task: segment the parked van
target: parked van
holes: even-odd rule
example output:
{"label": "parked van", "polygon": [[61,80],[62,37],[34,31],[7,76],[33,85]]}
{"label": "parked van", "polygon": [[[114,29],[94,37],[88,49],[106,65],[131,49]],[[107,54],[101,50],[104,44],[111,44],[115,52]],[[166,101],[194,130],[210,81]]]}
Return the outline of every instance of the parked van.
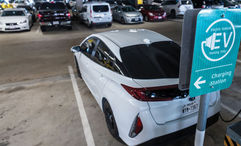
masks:
{"label": "parked van", "polygon": [[102,24],[106,25],[110,27],[112,24],[112,15],[109,3],[103,2],[87,2],[89,3],[85,3],[82,8],[79,15],[80,19],[80,21],[84,22],[88,27],[92,27],[94,25]]}

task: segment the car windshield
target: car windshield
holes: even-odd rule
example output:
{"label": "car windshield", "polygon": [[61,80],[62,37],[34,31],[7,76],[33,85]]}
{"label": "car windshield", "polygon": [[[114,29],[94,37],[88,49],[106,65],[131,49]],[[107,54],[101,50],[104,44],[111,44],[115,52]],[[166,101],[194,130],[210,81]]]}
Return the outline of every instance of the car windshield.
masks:
{"label": "car windshield", "polygon": [[23,0],[17,0],[13,3],[25,3],[25,1]]}
{"label": "car windshield", "polygon": [[162,9],[158,6],[156,5],[155,5],[149,5],[144,8],[147,10],[154,10],[157,11]]}
{"label": "car windshield", "polygon": [[180,46],[175,43],[171,41],[163,41],[161,42],[155,42],[151,44],[147,45],[144,44],[125,47],[120,49],[120,53],[123,63],[131,77],[137,79],[149,79],[170,78],[178,78],[179,74],[180,51]]}
{"label": "car windshield", "polygon": [[17,8],[23,8],[27,10],[27,11],[31,11],[32,10],[30,6],[17,6]]}
{"label": "car windshield", "polygon": [[206,1],[206,5],[221,5],[223,2],[220,0],[206,0],[205,3]]}
{"label": "car windshield", "polygon": [[192,4],[192,1],[190,0],[182,0],[181,2],[183,5],[188,4],[186,5],[191,4]]}
{"label": "car windshield", "polygon": [[137,11],[132,7],[122,7],[122,11],[125,12],[132,12]]}
{"label": "car windshield", "polygon": [[108,12],[109,10],[109,9],[108,5],[94,5],[93,7],[93,11],[96,12]]}
{"label": "car windshield", "polygon": [[43,3],[40,8],[42,10],[55,10],[62,9],[66,9],[66,7],[64,3],[56,2],[58,3]]}
{"label": "car windshield", "polygon": [[22,11],[3,11],[2,14],[2,16],[25,16],[25,13]]}

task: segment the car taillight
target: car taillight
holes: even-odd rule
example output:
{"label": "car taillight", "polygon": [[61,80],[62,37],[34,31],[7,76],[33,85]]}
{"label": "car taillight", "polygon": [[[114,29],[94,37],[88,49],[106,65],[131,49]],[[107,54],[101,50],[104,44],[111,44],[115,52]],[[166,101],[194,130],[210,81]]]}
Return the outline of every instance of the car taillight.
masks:
{"label": "car taillight", "polygon": [[67,13],[68,18],[70,19],[71,18],[71,14],[69,13]]}
{"label": "car taillight", "polygon": [[142,121],[141,120],[138,114],[134,121],[130,130],[129,135],[131,138],[135,137],[136,136],[142,131],[143,127]]}
{"label": "car taillight", "polygon": [[202,5],[202,8],[206,8],[206,6],[204,5]]}
{"label": "car taillight", "polygon": [[177,85],[173,85],[157,87],[145,88],[135,88],[131,87],[121,84],[124,89],[133,97],[138,100],[143,101],[169,101],[174,99],[175,98],[184,98],[188,96],[188,91],[181,91],[179,90]]}
{"label": "car taillight", "polygon": [[41,16],[43,15],[39,14],[36,16],[40,19],[43,17]]}

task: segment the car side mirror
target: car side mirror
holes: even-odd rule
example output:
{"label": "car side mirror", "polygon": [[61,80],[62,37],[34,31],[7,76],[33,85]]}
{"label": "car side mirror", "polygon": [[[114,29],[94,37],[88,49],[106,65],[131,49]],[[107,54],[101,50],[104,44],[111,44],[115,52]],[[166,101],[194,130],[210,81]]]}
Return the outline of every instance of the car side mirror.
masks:
{"label": "car side mirror", "polygon": [[74,46],[70,49],[72,53],[75,53],[80,52],[81,49],[80,46]]}

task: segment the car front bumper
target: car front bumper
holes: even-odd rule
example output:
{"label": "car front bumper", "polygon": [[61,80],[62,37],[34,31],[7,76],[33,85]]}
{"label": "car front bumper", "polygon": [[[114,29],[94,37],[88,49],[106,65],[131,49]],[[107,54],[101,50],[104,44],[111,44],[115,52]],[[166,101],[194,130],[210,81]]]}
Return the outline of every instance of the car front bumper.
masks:
{"label": "car front bumper", "polygon": [[130,24],[137,23],[143,23],[143,17],[125,17],[125,22]]}
{"label": "car front bumper", "polygon": [[0,25],[0,31],[7,32],[11,32],[20,31],[29,30],[29,26],[30,27],[27,23],[25,24],[20,24],[12,26]]}

